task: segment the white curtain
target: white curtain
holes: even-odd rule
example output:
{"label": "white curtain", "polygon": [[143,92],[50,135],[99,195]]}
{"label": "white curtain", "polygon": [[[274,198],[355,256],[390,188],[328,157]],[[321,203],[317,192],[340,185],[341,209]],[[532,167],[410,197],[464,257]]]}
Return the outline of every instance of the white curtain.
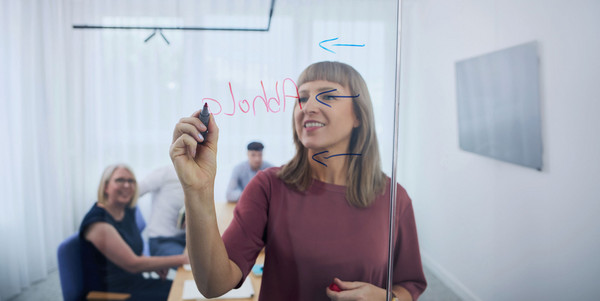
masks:
{"label": "white curtain", "polygon": [[[266,33],[205,31],[162,31],[170,45],[158,33],[144,44],[152,30],[73,30],[72,24],[266,27],[270,1],[182,1],[0,0],[0,131],[1,193],[0,241],[5,244],[0,250],[0,300],[6,300],[56,269],[56,248],[62,240],[77,230],[80,221],[94,201],[101,171],[108,164],[123,162],[132,166],[139,180],[156,167],[170,163],[168,152],[173,127],[179,118],[190,115],[207,101],[215,113],[219,102],[223,110],[216,118],[220,131],[216,201],[223,201],[230,172],[235,164],[245,159],[245,145],[252,140],[260,140],[266,145],[264,159],[276,165],[284,164],[294,152],[291,136],[291,100],[276,113],[267,111],[258,98],[255,112],[243,113],[238,104],[233,115],[232,95],[239,102],[246,99],[251,105],[255,97],[266,94],[268,98],[292,94],[293,89],[285,79],[295,79],[303,68],[314,61],[333,60],[348,62],[360,71],[367,81],[374,103],[378,130],[385,169],[391,161],[391,113],[393,109],[395,53],[395,1],[383,0],[367,3],[360,1],[277,1],[270,31]],[[336,49],[337,53],[326,52],[318,46],[319,41],[339,37],[341,43],[365,43],[367,47],[360,49]]]}
{"label": "white curtain", "polygon": [[48,271],[56,268],[56,248],[59,242],[73,231],[79,217],[77,212],[84,194],[80,184],[85,178],[73,167],[81,165],[82,157],[75,154],[77,120],[70,118],[73,114],[68,89],[67,49],[68,41],[67,31],[69,23],[64,1],[25,1],[1,0],[0,13],[0,98],[1,102],[0,121],[2,127],[0,139],[1,182],[0,239],[3,245],[0,249],[0,299],[4,300],[16,294],[31,283],[46,277]]}

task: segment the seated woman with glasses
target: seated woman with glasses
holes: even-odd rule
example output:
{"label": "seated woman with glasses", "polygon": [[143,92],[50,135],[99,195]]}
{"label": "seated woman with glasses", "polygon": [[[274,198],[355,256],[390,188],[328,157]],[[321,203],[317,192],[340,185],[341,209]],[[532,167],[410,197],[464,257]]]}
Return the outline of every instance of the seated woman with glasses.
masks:
{"label": "seated woman with glasses", "polygon": [[[98,189],[98,200],[91,208],[82,221],[79,233],[81,244],[82,263],[84,271],[84,287],[85,293],[94,290],[101,291],[127,293],[131,294],[131,300],[166,300],[172,283],[165,278],[169,268],[175,266],[190,263],[186,254],[170,256],[152,257],[142,256],[143,244],[141,234],[135,219],[135,208],[138,196],[138,190],[135,177],[131,169],[125,165],[111,165],[104,170]],[[156,271],[162,279],[147,279],[143,277],[142,272]]]}

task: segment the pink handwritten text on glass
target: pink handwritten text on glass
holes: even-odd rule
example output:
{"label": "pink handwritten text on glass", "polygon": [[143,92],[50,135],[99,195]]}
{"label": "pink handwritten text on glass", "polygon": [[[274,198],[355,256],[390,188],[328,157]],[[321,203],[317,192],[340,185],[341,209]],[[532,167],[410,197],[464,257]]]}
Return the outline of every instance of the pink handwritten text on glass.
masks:
{"label": "pink handwritten text on glass", "polygon": [[263,81],[260,81],[261,93],[254,97],[251,103],[245,98],[241,99],[239,96],[236,98],[231,82],[228,83],[232,106],[228,112],[224,112],[220,101],[216,99],[207,97],[203,98],[201,102],[209,102],[209,106],[213,115],[218,115],[222,113],[229,116],[235,116],[237,109],[244,114],[249,113],[252,109],[252,113],[255,117],[258,102],[259,106],[264,106],[266,112],[277,113],[281,111],[285,113],[287,101],[291,100],[295,103],[299,97],[297,85],[291,78],[287,78],[282,81],[281,88],[281,95],[280,97],[279,84],[278,80],[275,83],[275,93],[276,97],[267,94]]}

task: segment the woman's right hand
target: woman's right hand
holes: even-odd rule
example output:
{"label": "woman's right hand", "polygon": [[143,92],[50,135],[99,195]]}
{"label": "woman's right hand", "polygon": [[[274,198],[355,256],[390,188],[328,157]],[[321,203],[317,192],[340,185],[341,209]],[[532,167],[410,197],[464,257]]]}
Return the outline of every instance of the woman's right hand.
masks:
{"label": "woman's right hand", "polygon": [[184,191],[200,191],[204,189],[213,189],[216,172],[216,162],[218,135],[219,129],[211,113],[208,125],[208,133],[205,138],[199,133],[206,131],[207,127],[198,118],[200,111],[197,111],[190,117],[183,118],[176,124],[173,135],[173,140],[170,150],[170,156],[176,170]]}

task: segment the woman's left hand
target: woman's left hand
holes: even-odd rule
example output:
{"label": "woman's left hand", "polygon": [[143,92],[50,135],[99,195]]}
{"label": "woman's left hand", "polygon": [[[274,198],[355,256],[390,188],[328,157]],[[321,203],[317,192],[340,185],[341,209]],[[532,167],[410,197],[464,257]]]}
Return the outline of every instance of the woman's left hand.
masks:
{"label": "woman's left hand", "polygon": [[369,283],[354,281],[343,281],[337,278],[334,278],[334,282],[341,290],[341,292],[332,291],[329,287],[325,289],[328,297],[332,300],[339,301],[350,301],[369,300],[371,301],[376,300],[380,300],[384,301],[386,297],[386,290],[382,288],[376,286]]}

